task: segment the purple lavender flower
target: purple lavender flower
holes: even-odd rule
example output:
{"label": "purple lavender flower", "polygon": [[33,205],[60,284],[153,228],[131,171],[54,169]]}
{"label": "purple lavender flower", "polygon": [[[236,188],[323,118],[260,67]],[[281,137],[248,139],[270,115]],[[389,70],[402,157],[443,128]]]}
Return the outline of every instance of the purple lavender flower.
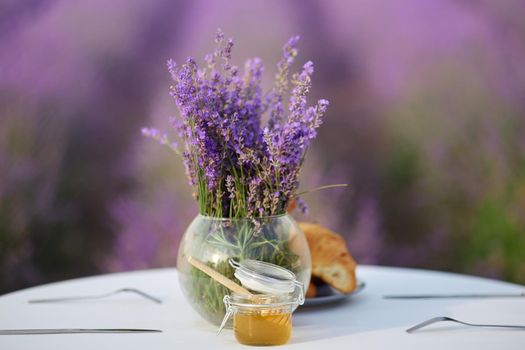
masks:
{"label": "purple lavender flower", "polygon": [[288,87],[288,78],[290,66],[292,65],[298,53],[296,46],[300,36],[294,36],[283,46],[283,56],[277,65],[277,73],[275,79],[275,88],[269,96],[270,112],[269,127],[272,129],[282,122],[284,110],[283,103],[283,99]]}
{"label": "purple lavender flower", "polygon": [[[320,126],[329,102],[321,99],[315,106],[307,106],[307,95],[311,87],[311,76],[313,72],[313,62],[306,62],[300,74],[294,74],[290,83],[289,75],[290,67],[298,53],[297,44],[299,37],[292,37],[283,48],[283,56],[278,63],[275,86],[264,99],[261,82],[264,69],[261,59],[255,58],[246,61],[242,75],[237,67],[231,65],[233,39],[225,40],[224,34],[219,29],[215,38],[216,47],[213,53],[205,56],[206,65],[200,68],[191,56],[181,67],[169,59],[167,66],[174,83],[170,88],[170,94],[175,100],[181,117],[171,122],[182,142],[183,147],[182,156],[190,183],[195,188],[194,192],[201,214],[224,217],[258,217],[284,213],[290,199],[295,198],[298,185],[298,175],[311,140],[316,137],[316,129]],[[167,136],[155,129],[143,128],[143,134],[177,150]],[[287,109],[284,105],[284,97],[288,91],[291,82],[292,87]],[[268,124],[263,127],[262,120],[265,113],[269,113]]]}
{"label": "purple lavender flower", "polygon": [[169,147],[173,150],[178,153],[178,143],[174,141],[171,141],[165,133],[161,133],[159,130],[152,128],[142,128],[141,131],[144,136],[152,138],[156,140],[160,143]]}

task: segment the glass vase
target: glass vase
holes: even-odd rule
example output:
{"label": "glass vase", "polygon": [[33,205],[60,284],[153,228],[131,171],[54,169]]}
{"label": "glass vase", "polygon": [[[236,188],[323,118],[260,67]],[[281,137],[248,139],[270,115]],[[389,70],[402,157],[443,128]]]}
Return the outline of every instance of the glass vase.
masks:
{"label": "glass vase", "polygon": [[311,271],[311,260],[310,253],[305,236],[293,218],[289,214],[253,219],[236,219],[216,218],[198,215],[186,230],[179,247],[177,266],[180,285],[186,298],[190,304],[203,318],[216,325],[220,325],[225,313],[223,299],[225,295],[230,295],[231,291],[211,278],[205,273],[190,264],[188,257],[198,260],[230,279],[240,284],[234,276],[234,269],[229,263],[230,257],[240,262],[244,259],[254,259],[279,265],[291,271],[295,274],[298,281],[303,283],[305,293],[309,283]]}

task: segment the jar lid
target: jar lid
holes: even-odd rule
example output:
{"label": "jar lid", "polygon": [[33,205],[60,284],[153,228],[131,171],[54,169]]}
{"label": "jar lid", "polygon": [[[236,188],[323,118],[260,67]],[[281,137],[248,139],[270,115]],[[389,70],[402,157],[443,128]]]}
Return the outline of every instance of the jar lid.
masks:
{"label": "jar lid", "polygon": [[286,294],[293,293],[297,285],[302,283],[297,281],[294,273],[284,268],[274,264],[255,260],[244,260],[240,262],[237,262],[230,258],[230,265],[235,268],[235,276],[245,288],[264,294]]}

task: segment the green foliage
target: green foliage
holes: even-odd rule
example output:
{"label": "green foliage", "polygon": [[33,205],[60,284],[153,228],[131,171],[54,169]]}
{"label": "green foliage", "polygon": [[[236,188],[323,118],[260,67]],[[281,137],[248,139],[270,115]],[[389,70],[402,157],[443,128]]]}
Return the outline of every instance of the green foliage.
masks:
{"label": "green foliage", "polygon": [[466,247],[465,266],[468,270],[479,270],[485,268],[499,273],[504,279],[518,282],[525,283],[525,226],[522,218],[525,210],[522,206],[524,198],[519,197],[524,195],[525,182],[523,182],[519,191],[512,190],[503,195],[490,197],[480,203],[473,213],[471,230],[468,235],[470,239]]}
{"label": "green foliage", "polygon": [[[206,261],[207,265],[235,282],[239,283],[234,274],[235,270],[228,262],[229,257],[239,261],[246,259],[252,259],[272,263],[296,272],[300,269],[299,258],[290,248],[288,240],[277,234],[281,229],[271,222],[259,228],[250,220],[241,220],[242,223],[231,229],[221,227],[210,235],[206,243],[211,245],[210,249],[217,249],[231,254],[228,258],[217,262]],[[199,312],[207,318],[211,318],[214,323],[219,324],[225,312],[223,301],[224,296],[230,294],[229,290],[198,269],[191,267],[189,274],[189,297],[193,299],[193,304],[199,308]],[[205,250],[207,246],[200,246],[199,250]]]}

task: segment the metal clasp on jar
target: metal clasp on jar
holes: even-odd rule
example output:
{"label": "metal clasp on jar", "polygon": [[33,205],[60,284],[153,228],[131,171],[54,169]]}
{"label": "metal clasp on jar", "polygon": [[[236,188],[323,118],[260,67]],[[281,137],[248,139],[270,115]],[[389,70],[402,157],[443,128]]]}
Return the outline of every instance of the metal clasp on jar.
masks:
{"label": "metal clasp on jar", "polygon": [[305,298],[304,293],[305,295],[304,288],[305,288],[303,284],[303,283],[300,282],[296,280],[295,279],[294,283],[299,290],[299,294],[298,297],[296,301],[297,305],[303,305],[305,300]]}
{"label": "metal clasp on jar", "polygon": [[233,313],[233,309],[230,303],[230,297],[229,295],[225,295],[223,299],[224,305],[225,305],[226,313],[220,326],[216,334],[218,336],[227,323],[228,319],[230,318]]}

